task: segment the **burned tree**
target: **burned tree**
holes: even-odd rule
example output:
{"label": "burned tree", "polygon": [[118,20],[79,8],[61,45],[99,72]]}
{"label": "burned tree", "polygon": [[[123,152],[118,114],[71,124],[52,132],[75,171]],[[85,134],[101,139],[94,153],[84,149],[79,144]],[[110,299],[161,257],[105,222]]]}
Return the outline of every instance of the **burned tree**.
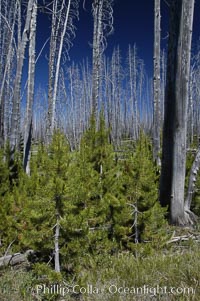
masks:
{"label": "burned tree", "polygon": [[171,2],[170,13],[170,26],[167,65],[167,77],[165,99],[165,108],[163,134],[163,142],[162,165],[160,184],[160,201],[163,206],[169,205],[170,211],[170,219],[172,224],[181,225],[187,225],[193,222],[189,209],[185,207],[184,198],[185,170],[186,164],[186,143],[187,121],[188,98],[190,67],[190,58],[192,31],[194,4],[194,0],[175,0]]}
{"label": "burned tree", "polygon": [[53,2],[52,23],[50,44],[49,65],[49,73],[48,96],[48,114],[47,137],[49,143],[54,132],[55,124],[55,118],[56,102],[58,87],[59,78],[61,63],[62,56],[64,56],[66,61],[68,54],[68,52],[72,45],[71,41],[75,36],[75,28],[73,24],[74,18],[78,18],[78,6],[79,0],[63,0],[62,2],[55,0]]}
{"label": "burned tree", "polygon": [[36,29],[37,7],[37,1],[35,1],[32,13],[32,16],[30,26],[29,48],[29,60],[28,81],[27,97],[26,112],[24,130],[24,140],[23,161],[24,169],[28,175],[30,172],[29,167],[30,151],[32,134],[32,121],[33,111],[34,91],[35,69],[35,58],[36,36]]}
{"label": "burned tree", "polygon": [[15,66],[16,48],[15,33],[15,29],[17,22],[17,16],[19,4],[12,0],[8,1],[1,1],[0,4],[0,137],[0,145],[3,146],[8,141],[9,129],[9,112],[11,100],[13,92],[13,81]]}
{"label": "burned tree", "polygon": [[160,116],[161,113],[160,106],[161,89],[160,84],[160,21],[161,17],[160,12],[160,0],[155,0],[154,5],[154,59],[154,75],[153,82],[154,104],[153,125],[153,156],[154,160],[159,167],[160,163],[160,159],[159,155],[160,149]]}
{"label": "burned tree", "polygon": [[28,34],[30,30],[30,26],[33,8],[35,3],[35,0],[30,0],[28,1],[27,10],[25,24],[23,32],[22,37],[18,37],[17,61],[17,68],[15,78],[14,88],[13,95],[13,103],[12,110],[11,123],[10,140],[10,144],[12,149],[13,149],[17,146],[19,142],[20,122],[20,116],[21,88],[22,72],[24,61],[24,56],[28,39]]}
{"label": "burned tree", "polygon": [[94,0],[92,6],[92,11],[94,20],[93,39],[93,51],[92,66],[93,64],[92,71],[92,113],[96,116],[98,108],[99,88],[100,77],[102,58],[102,54],[106,47],[106,39],[105,37],[111,33],[113,29],[113,11],[112,7],[113,3],[113,0]]}

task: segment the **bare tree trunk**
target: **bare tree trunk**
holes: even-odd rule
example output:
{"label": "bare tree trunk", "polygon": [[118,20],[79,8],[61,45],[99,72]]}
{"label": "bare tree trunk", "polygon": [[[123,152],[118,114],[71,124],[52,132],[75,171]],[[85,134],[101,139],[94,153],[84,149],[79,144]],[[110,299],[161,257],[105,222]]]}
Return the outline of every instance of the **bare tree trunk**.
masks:
{"label": "bare tree trunk", "polygon": [[103,52],[106,47],[106,36],[112,32],[113,26],[113,11],[112,6],[113,0],[93,0],[92,9],[94,21],[93,38],[93,46],[92,69],[92,112],[94,115],[95,119],[98,112],[99,90],[100,81],[100,77],[102,61],[102,56]]}
{"label": "bare tree trunk", "polygon": [[64,40],[67,28],[69,17],[69,13],[71,4],[71,0],[68,1],[68,3],[65,18],[63,29],[61,35],[59,42],[59,47],[57,61],[56,63],[55,78],[53,90],[52,107],[52,109],[50,119],[50,136],[52,137],[55,125],[55,113],[56,101],[58,86],[58,82],[60,69],[61,59],[63,48]]}
{"label": "bare tree trunk", "polygon": [[55,270],[56,272],[60,272],[60,261],[59,254],[60,256],[59,247],[59,242],[60,228],[59,219],[59,215],[57,212],[57,218],[55,228],[55,242],[54,240],[55,248]]}
{"label": "bare tree trunk", "polygon": [[74,63],[69,69],[69,73],[70,91],[70,100],[71,108],[70,112],[71,126],[71,143],[72,149],[75,149],[76,145],[76,130],[75,113],[75,107],[74,90],[73,74],[74,70]]}
{"label": "bare tree trunk", "polygon": [[160,201],[162,205],[169,205],[170,209],[171,224],[182,225],[188,225],[191,221],[188,214],[186,214],[184,206],[184,190],[185,176],[186,154],[187,111],[188,109],[188,95],[190,67],[190,56],[193,18],[194,6],[194,0],[174,0],[171,5],[170,27],[168,53],[167,70],[167,77],[165,103],[165,110],[163,134],[163,145],[162,168],[160,183]]}
{"label": "bare tree trunk", "polygon": [[137,49],[135,44],[132,51],[130,44],[129,46],[128,53],[128,61],[130,89],[130,123],[131,121],[130,128],[131,133],[132,131],[132,136],[136,139],[138,138],[139,128],[139,123],[138,108],[137,89]]}
{"label": "bare tree trunk", "polygon": [[164,115],[164,105],[165,93],[166,77],[166,57],[164,49],[162,52],[161,63],[161,68],[162,70],[161,75],[162,73],[161,81],[162,85],[161,83],[161,107],[160,105],[161,112],[160,119],[161,125],[161,129],[163,125]]}
{"label": "bare tree trunk", "polygon": [[73,19],[78,17],[78,0],[62,0],[61,7],[59,5],[59,1],[54,0],[53,7],[52,26],[50,46],[49,71],[49,77],[48,100],[48,115],[47,136],[48,144],[50,141],[55,128],[56,104],[56,99],[58,91],[59,74],[60,72],[61,60],[63,52],[63,48],[65,47],[65,56],[68,55],[68,51],[72,44],[70,38],[75,38],[75,28],[73,25]]}
{"label": "bare tree trunk", "polygon": [[111,122],[112,126],[112,131],[113,141],[115,145],[115,147],[119,146],[119,136],[120,132],[119,125],[120,103],[119,87],[120,67],[120,55],[119,48],[115,49],[114,49],[111,62],[111,75],[112,91],[111,95],[112,95],[113,118]]}
{"label": "bare tree trunk", "polygon": [[138,107],[137,90],[137,50],[136,45],[134,45],[133,52],[133,90],[134,108],[134,127],[135,135],[134,133],[135,139],[138,139],[139,135],[139,124]]}
{"label": "bare tree trunk", "polygon": [[196,184],[197,176],[200,166],[200,147],[199,147],[193,163],[192,166],[190,173],[188,189],[185,204],[185,209],[186,211],[190,210],[192,199],[193,194],[195,190]]}
{"label": "bare tree trunk", "polygon": [[193,88],[194,84],[193,83],[193,78],[192,69],[190,73],[189,90],[189,99],[188,116],[188,146],[189,146],[193,143],[194,133],[194,118],[193,113],[194,109],[193,94]]}
{"label": "bare tree trunk", "polygon": [[[0,3],[0,14],[0,136],[0,145],[5,144],[8,139],[8,132],[3,125],[8,124],[8,114],[6,114],[9,105],[10,99],[9,91],[12,90],[12,85],[10,84],[11,72],[11,64],[13,60],[14,45],[14,38],[16,22],[16,16],[17,8],[18,4],[13,1],[9,1],[8,3]],[[10,9],[8,11],[7,5]]]}
{"label": "bare tree trunk", "polygon": [[102,36],[102,22],[103,4],[103,0],[94,0],[93,7],[94,24],[93,37],[93,61],[92,82],[92,113],[96,116],[98,108],[99,87],[100,76],[101,58],[101,46],[102,40],[101,42]]}
{"label": "bare tree trunk", "polygon": [[52,103],[53,95],[53,84],[55,72],[55,68],[56,48],[56,42],[57,38],[56,33],[56,27],[57,11],[58,1],[56,0],[54,1],[53,2],[52,22],[51,29],[50,47],[49,62],[49,68],[48,87],[48,118],[47,123],[48,121],[47,130],[47,139],[48,143],[50,142],[51,134],[51,129],[50,131],[51,126],[51,122],[52,118],[51,118],[53,107],[52,108],[53,101]]}
{"label": "bare tree trunk", "polygon": [[[131,118],[131,122],[134,122],[134,104],[133,87],[133,78],[132,61],[132,52],[131,47],[129,44],[128,53],[128,59],[129,75],[130,91],[130,108]],[[131,126],[133,126],[133,130],[135,129],[134,125]]]}
{"label": "bare tree trunk", "polygon": [[4,142],[4,146],[6,146],[6,142],[7,144],[9,138],[10,124],[10,105],[12,97],[12,75],[11,77],[12,69],[12,65],[14,54],[14,49],[11,53],[11,58],[9,59],[9,63],[7,67],[7,77],[5,91],[6,98],[4,104],[4,115],[3,119],[4,125],[3,123],[4,130],[3,128]]}
{"label": "bare tree trunk", "polygon": [[35,0],[32,15],[30,27],[30,34],[29,55],[29,62],[28,83],[27,97],[26,112],[25,120],[24,139],[23,161],[23,163],[24,169],[28,175],[29,173],[30,175],[30,168],[29,164],[30,158],[30,151],[32,135],[32,119],[33,113],[32,115],[34,96],[34,90],[35,68],[35,51],[36,29],[37,7],[37,0]]}
{"label": "bare tree trunk", "polygon": [[27,8],[27,11],[25,24],[22,36],[21,41],[18,45],[17,56],[17,68],[14,87],[13,98],[13,104],[11,122],[10,144],[12,149],[13,149],[18,145],[19,141],[20,118],[20,105],[21,97],[20,93],[21,89],[22,71],[24,61],[24,57],[26,46],[28,39],[28,33],[30,29],[30,25],[33,7],[35,2],[34,0],[29,0]]}
{"label": "bare tree trunk", "polygon": [[83,62],[82,73],[83,81],[84,99],[84,106],[83,110],[84,118],[84,126],[83,131],[88,127],[88,123],[89,117],[91,110],[91,86],[90,73],[88,69],[88,62]]}
{"label": "bare tree trunk", "polygon": [[[138,83],[139,89],[139,93],[138,98],[139,102],[137,112],[137,120],[138,124],[137,129],[137,139],[139,135],[139,128],[140,126],[143,121],[145,128],[148,128],[148,126],[143,119],[143,117],[145,113],[147,104],[146,105],[147,100],[143,101],[143,96],[144,88],[143,90],[145,74],[144,69],[144,64],[143,60],[140,60],[139,67],[139,85]],[[140,121],[142,120],[142,122]]]}
{"label": "bare tree trunk", "polygon": [[[12,49],[13,45],[14,33],[14,28],[16,24],[16,17],[17,5],[17,1],[14,8],[15,13],[14,14],[14,15],[11,28],[10,29],[11,31],[9,40],[8,49],[8,53],[5,55],[7,56],[5,65],[4,72],[2,72],[1,77],[2,77],[1,80],[2,80],[0,92],[0,105],[1,103],[2,98],[4,91],[4,90],[7,74],[8,66],[10,65]],[[3,58],[3,55],[2,56]]]}
{"label": "bare tree trunk", "polygon": [[160,22],[161,18],[160,11],[160,0],[155,0],[154,5],[154,78],[153,82],[154,104],[154,113],[153,118],[154,116],[153,125],[153,158],[157,165],[158,167],[161,164],[159,155],[160,151],[160,98],[161,94],[160,87]]}

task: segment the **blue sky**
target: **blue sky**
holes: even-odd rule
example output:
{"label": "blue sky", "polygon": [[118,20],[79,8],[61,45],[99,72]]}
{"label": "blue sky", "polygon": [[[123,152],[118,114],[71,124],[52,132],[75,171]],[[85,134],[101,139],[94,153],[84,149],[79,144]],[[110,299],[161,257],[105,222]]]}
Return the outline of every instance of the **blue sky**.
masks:
{"label": "blue sky", "polygon": [[[105,52],[106,55],[111,55],[112,51],[115,46],[120,46],[122,58],[125,59],[127,53],[128,45],[134,45],[136,42],[139,57],[144,60],[148,74],[152,75],[153,69],[153,50],[154,0],[114,0],[114,33],[107,38],[108,46]],[[81,0],[80,3],[80,19],[76,23],[77,30],[76,37],[73,42],[73,46],[69,52],[71,61],[80,62],[87,57],[91,60],[92,50],[89,45],[92,41],[93,21],[91,13],[91,0],[86,0],[85,2],[86,12],[82,6],[83,1]],[[37,51],[39,51],[43,44],[50,34],[50,26],[51,24],[44,15],[38,15],[38,22]],[[45,51],[48,55],[48,44],[46,48],[38,62],[37,67],[37,73],[36,84],[38,86],[40,82],[45,89],[47,84],[48,61],[45,57]],[[167,40],[166,38],[168,30],[168,7],[164,0],[161,0],[161,47],[166,49]],[[200,34],[200,0],[196,0],[195,7],[193,41],[196,41]],[[70,60],[66,64],[71,65]]]}

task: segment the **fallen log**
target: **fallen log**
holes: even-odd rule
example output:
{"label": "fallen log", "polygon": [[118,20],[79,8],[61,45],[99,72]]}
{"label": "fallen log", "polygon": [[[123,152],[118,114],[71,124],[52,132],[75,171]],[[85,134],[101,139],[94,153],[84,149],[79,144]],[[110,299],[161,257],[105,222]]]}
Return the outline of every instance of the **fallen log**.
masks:
{"label": "fallen log", "polygon": [[33,254],[34,254],[34,251],[32,250],[27,250],[24,254],[20,253],[15,253],[11,255],[6,255],[2,257],[0,257],[0,267],[11,266],[13,266],[24,263],[28,263],[28,257]]}
{"label": "fallen log", "polygon": [[173,243],[176,242],[180,242],[192,240],[200,242],[200,235],[188,234],[190,235],[175,236],[173,236],[168,242],[167,240],[167,244]]}

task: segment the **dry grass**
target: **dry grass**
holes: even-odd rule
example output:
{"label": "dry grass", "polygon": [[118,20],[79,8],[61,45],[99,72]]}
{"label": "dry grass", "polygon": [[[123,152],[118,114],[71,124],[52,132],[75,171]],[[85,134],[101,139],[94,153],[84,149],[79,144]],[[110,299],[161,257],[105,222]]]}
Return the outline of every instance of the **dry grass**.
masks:
{"label": "dry grass", "polygon": [[[0,301],[32,301],[39,300],[44,301],[48,300],[73,301],[77,300],[84,301],[98,301],[102,300],[109,301],[143,301],[154,300],[173,301],[177,300],[184,301],[196,301],[200,300],[200,260],[199,243],[187,242],[187,245],[177,245],[165,251],[152,251],[150,256],[146,255],[149,252],[145,251],[146,245],[138,245],[137,257],[132,254],[128,253],[119,254],[114,256],[108,255],[109,256],[88,257],[82,260],[82,266],[79,273],[73,283],[86,288],[88,284],[99,289],[99,293],[73,295],[67,293],[65,297],[49,294],[35,294],[31,293],[31,289],[36,286],[36,277],[31,271],[27,271],[23,268],[1,270],[0,283]],[[172,293],[164,294],[166,293],[160,289],[166,287],[168,291],[172,287],[181,291],[185,289],[185,293],[178,294]],[[115,287],[120,289],[120,293],[112,293],[108,290],[111,288],[115,291]],[[137,289],[142,288],[139,295],[133,293],[133,288]],[[146,287],[146,294],[144,294],[144,284]],[[186,289],[190,287],[190,294]],[[122,292],[122,287],[126,289]],[[63,285],[63,282],[59,282]]]}

